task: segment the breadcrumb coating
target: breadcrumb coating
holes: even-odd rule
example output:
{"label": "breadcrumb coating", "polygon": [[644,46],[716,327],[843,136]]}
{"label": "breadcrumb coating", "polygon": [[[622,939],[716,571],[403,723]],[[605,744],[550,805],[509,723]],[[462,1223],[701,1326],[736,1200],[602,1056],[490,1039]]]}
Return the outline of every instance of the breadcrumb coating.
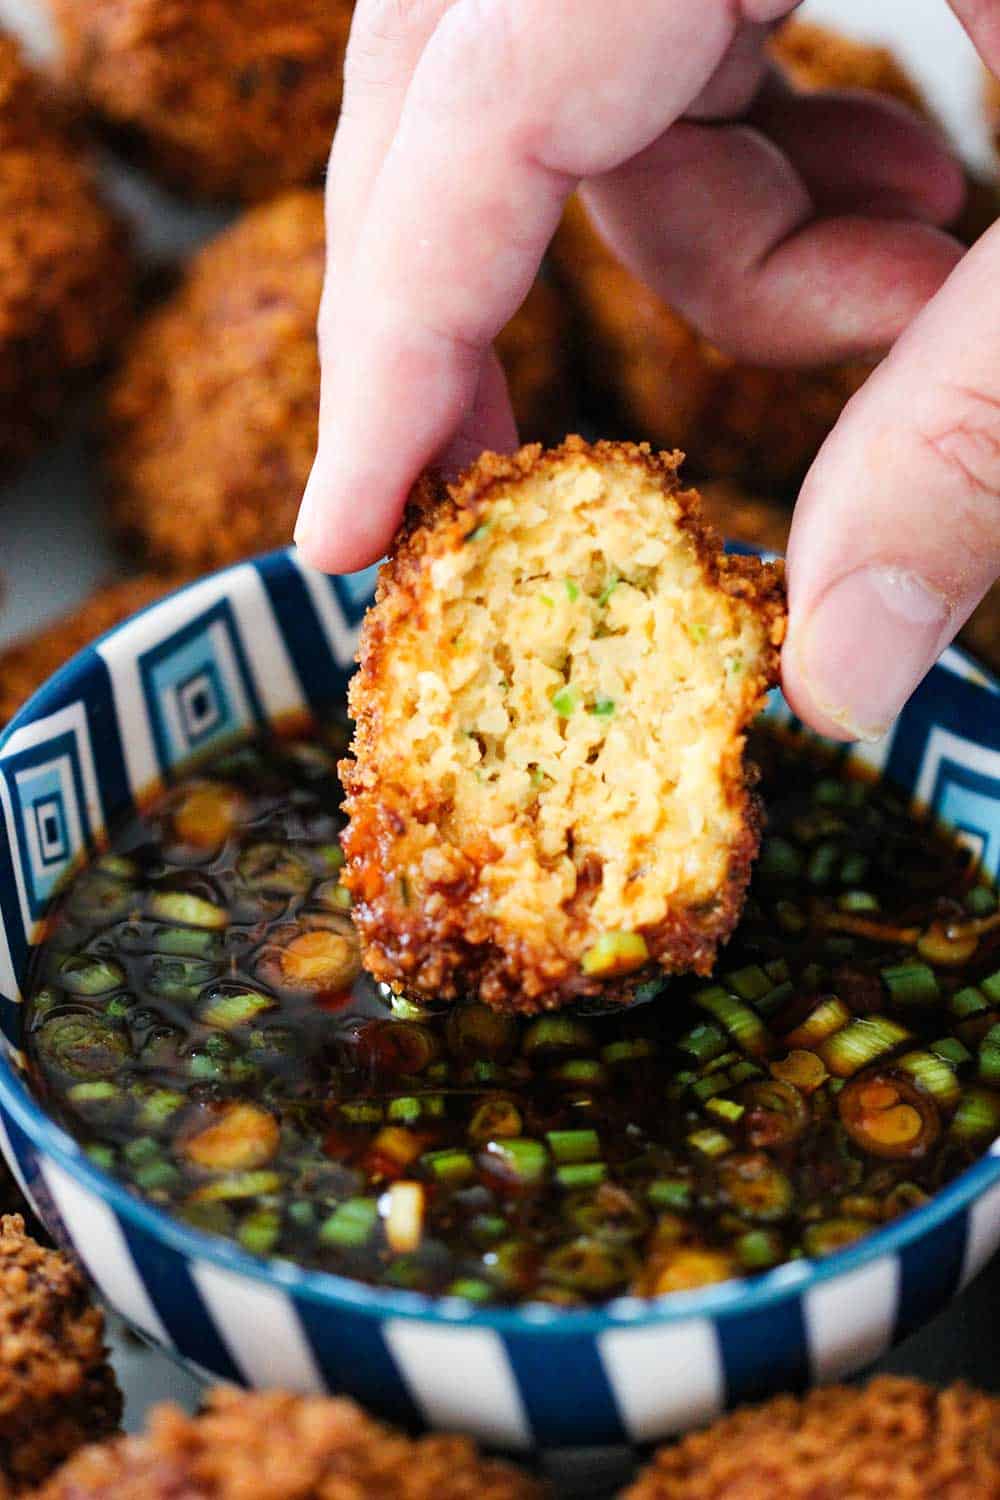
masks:
{"label": "breadcrumb coating", "polygon": [[473,1443],[463,1438],[433,1435],[414,1441],[378,1423],[349,1400],[218,1389],[209,1394],[205,1412],[192,1419],[173,1406],[155,1408],[144,1434],[82,1451],[40,1491],[35,1500],[233,1500],[543,1500],[547,1489],[513,1466],[481,1457]]}
{"label": "breadcrumb coating", "polygon": [[16,641],[0,651],[0,729],[15,714],[27,698],[71,657],[97,637],[184,582],[183,576],[144,574],[99,588],[74,610],[35,632]]}
{"label": "breadcrumb coating", "polygon": [[[112,522],[143,566],[198,572],[288,543],[315,452],[321,380],[315,328],[323,283],[325,231],[322,193],[304,190],[289,193],[252,210],[194,256],[180,289],[137,330],[107,395],[104,448]],[[499,342],[501,357],[510,361],[517,414],[527,432],[546,431],[563,399],[557,369],[565,367],[552,300],[544,289],[533,295]]]}
{"label": "breadcrumb coating", "polygon": [[67,400],[83,376],[102,360],[124,328],[131,302],[131,274],[125,230],[99,197],[88,169],[57,108],[11,38],[0,35],[0,469],[14,465],[51,431]]}
{"label": "breadcrumb coating", "polygon": [[782,1500],[996,1500],[1000,1492],[1000,1399],[959,1385],[940,1392],[911,1379],[881,1376],[862,1388],[834,1387],[814,1390],[801,1399],[786,1394],[758,1407],[742,1409],[672,1446],[662,1448],[621,1500],[754,1500],[780,1496]]}
{"label": "breadcrumb coating", "polygon": [[694,472],[711,477],[736,476],[766,488],[785,489],[800,480],[847,402],[871,372],[871,363],[858,362],[807,370],[756,367],[738,363],[704,339],[679,314],[647,288],[615,258],[594,229],[580,199],[574,198],[567,207],[552,247],[554,260],[581,321],[581,337],[590,382],[601,399],[615,403],[630,428],[659,447],[683,449]]}
{"label": "breadcrumb coating", "polygon": [[76,1265],[59,1252],[43,1248],[26,1234],[22,1217],[16,1215],[0,1218],[0,1493],[17,1494],[29,1486],[41,1483],[59,1464],[83,1444],[103,1438],[118,1430],[123,1401],[106,1356],[103,1313],[90,1302],[85,1279]]}
{"label": "breadcrumb coating", "polygon": [[263,199],[287,188],[318,181],[327,160],[341,104],[344,59],[353,10],[350,0],[110,0],[48,0],[63,43],[63,82],[118,133],[143,163],[181,191],[226,198]]}
{"label": "breadcrumb coating", "polygon": [[650,974],[692,969],[705,974],[736,921],[758,841],[758,812],[743,759],[744,729],[776,678],[785,617],[781,568],[722,555],[718,539],[701,522],[697,496],[677,483],[679,455],[653,454],[646,446],[570,440],[554,451],[528,446],[510,459],[487,454],[456,485],[420,484],[365,623],[349,703],[356,725],[352,760],[341,765],[349,820],[343,841],[366,965],[377,978],[421,996],[448,1000],[470,992],[497,1008],[536,1011],[594,994],[625,999]]}

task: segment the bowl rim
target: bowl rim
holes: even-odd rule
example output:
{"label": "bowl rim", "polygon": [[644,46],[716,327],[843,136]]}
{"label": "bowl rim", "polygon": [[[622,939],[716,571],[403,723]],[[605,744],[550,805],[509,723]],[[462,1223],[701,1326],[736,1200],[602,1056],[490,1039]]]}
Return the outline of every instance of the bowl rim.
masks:
{"label": "bowl rim", "polygon": [[[535,1302],[503,1307],[482,1306],[462,1299],[374,1285],[284,1259],[254,1257],[235,1242],[190,1227],[158,1206],[133,1194],[124,1184],[92,1163],[76,1140],[50,1116],[28,1088],[6,1045],[0,1049],[0,1111],[9,1114],[35,1147],[112,1208],[119,1217],[188,1260],[199,1260],[320,1305],[355,1313],[485,1329],[522,1336],[592,1337],[614,1329],[666,1326],[691,1320],[739,1317],[765,1310],[792,1294],[799,1298],[815,1287],[899,1252],[930,1233],[1000,1183],[1000,1137],[981,1156],[920,1206],[823,1260],[793,1260],[764,1273],[650,1299],[624,1296],[595,1307],[572,1310]],[[53,674],[24,703],[0,735],[0,751],[20,727],[38,717],[37,710],[82,673],[95,647],[128,629],[136,619],[203,582],[250,567],[263,572],[292,557],[294,548],[282,548],[249,558],[178,586],[95,638]],[[986,682],[985,692],[997,693],[1000,680],[961,647],[952,647]]]}

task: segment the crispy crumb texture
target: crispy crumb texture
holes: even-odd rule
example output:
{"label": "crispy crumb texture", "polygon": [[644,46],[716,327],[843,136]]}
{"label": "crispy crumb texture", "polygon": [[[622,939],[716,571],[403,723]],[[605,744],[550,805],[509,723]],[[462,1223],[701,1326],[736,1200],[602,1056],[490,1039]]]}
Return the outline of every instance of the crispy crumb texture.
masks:
{"label": "crispy crumb texture", "polygon": [[740,1410],[660,1451],[621,1500],[754,1500],[774,1497],[783,1500],[995,1500],[1000,1493],[1000,1399],[958,1385],[940,1392],[917,1381],[882,1376],[861,1389],[838,1387],[815,1390],[802,1399],[783,1395],[759,1407]]}
{"label": "crispy crumb texture", "polygon": [[434,1435],[413,1441],[376,1422],[349,1400],[218,1389],[209,1394],[205,1413],[192,1419],[172,1405],[155,1409],[145,1434],[86,1449],[65,1466],[40,1493],[36,1500],[544,1500],[547,1490],[515,1467],[482,1457],[467,1438]]}
{"label": "crispy crumb texture", "polygon": [[46,1478],[54,1468],[83,1444],[114,1433],[121,1418],[122,1401],[104,1346],[104,1315],[90,1303],[86,1282],[78,1267],[61,1253],[43,1248],[26,1234],[22,1217],[15,1215],[0,1218],[0,1495],[14,1495]]}
{"label": "crispy crumb texture", "polygon": [[556,450],[527,447],[510,459],[486,454],[455,487],[421,483],[365,624],[350,704],[356,723],[352,760],[345,762],[347,874],[369,969],[378,978],[425,997],[451,999],[471,991],[496,1008],[541,1010],[587,995],[628,996],[642,979],[661,972],[709,971],[718,945],[735,926],[758,841],[758,812],[743,757],[745,728],[776,678],[785,616],[781,567],[723,555],[720,541],[700,520],[697,496],[677,482],[678,455],[654,455],[647,447],[570,439]]}

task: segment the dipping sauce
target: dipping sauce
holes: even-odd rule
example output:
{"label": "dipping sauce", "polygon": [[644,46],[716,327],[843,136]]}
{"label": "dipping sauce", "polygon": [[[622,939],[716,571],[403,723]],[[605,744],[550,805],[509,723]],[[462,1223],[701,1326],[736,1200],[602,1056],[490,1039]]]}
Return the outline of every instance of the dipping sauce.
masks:
{"label": "dipping sauce", "polygon": [[173,788],[145,815],[116,830],[110,850],[77,876],[56,904],[28,986],[25,1045],[39,1094],[97,1164],[191,1225],[236,1239],[248,1250],[386,1285],[503,1304],[531,1300],[576,1307],[626,1293],[651,1296],[761,1271],[796,1257],[827,1255],[919,1204],[977,1157],[1000,1131],[1000,921],[994,889],[980,881],[968,851],[912,817],[892,789],[847,778],[833,759],[761,729],[752,745],[770,821],[744,916],[714,979],[656,981],[632,1010],[516,1019],[470,1003],[436,1012],[382,996],[363,975],[340,872],[340,792],[335,766],[347,732],[337,725],[309,739],[269,739],[237,747]]}

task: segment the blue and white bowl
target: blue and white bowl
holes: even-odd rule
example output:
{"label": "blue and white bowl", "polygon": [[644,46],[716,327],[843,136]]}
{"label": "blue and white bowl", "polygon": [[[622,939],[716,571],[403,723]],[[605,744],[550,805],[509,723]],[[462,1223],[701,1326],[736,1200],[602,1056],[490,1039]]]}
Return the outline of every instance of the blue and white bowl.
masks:
{"label": "blue and white bowl", "polygon": [[[937,1311],[981,1268],[1000,1243],[1000,1144],[922,1207],[821,1263],[797,1262],[755,1278],[647,1302],[623,1298],[599,1310],[573,1311],[540,1306],[497,1310],[363,1285],[280,1261],[266,1262],[175,1221],[99,1171],[31,1096],[19,1074],[20,1000],[36,926],[61,878],[100,840],[105,827],[191,759],[234,735],[309,708],[320,711],[342,696],[374,572],[332,579],[305,570],[291,553],[277,553],[192,584],[124,624],[81,653],[30,700],[0,739],[0,1016],[8,1056],[0,1062],[0,1145],[30,1200],[57,1239],[77,1253],[104,1299],[139,1330],[204,1373],[249,1384],[350,1393],[386,1417],[468,1432],[502,1448],[551,1448],[647,1442],[708,1420],[732,1403],[856,1372]],[[1000,863],[1000,689],[968,657],[950,649],[882,743],[848,751],[931,807],[975,846],[993,873]]]}

